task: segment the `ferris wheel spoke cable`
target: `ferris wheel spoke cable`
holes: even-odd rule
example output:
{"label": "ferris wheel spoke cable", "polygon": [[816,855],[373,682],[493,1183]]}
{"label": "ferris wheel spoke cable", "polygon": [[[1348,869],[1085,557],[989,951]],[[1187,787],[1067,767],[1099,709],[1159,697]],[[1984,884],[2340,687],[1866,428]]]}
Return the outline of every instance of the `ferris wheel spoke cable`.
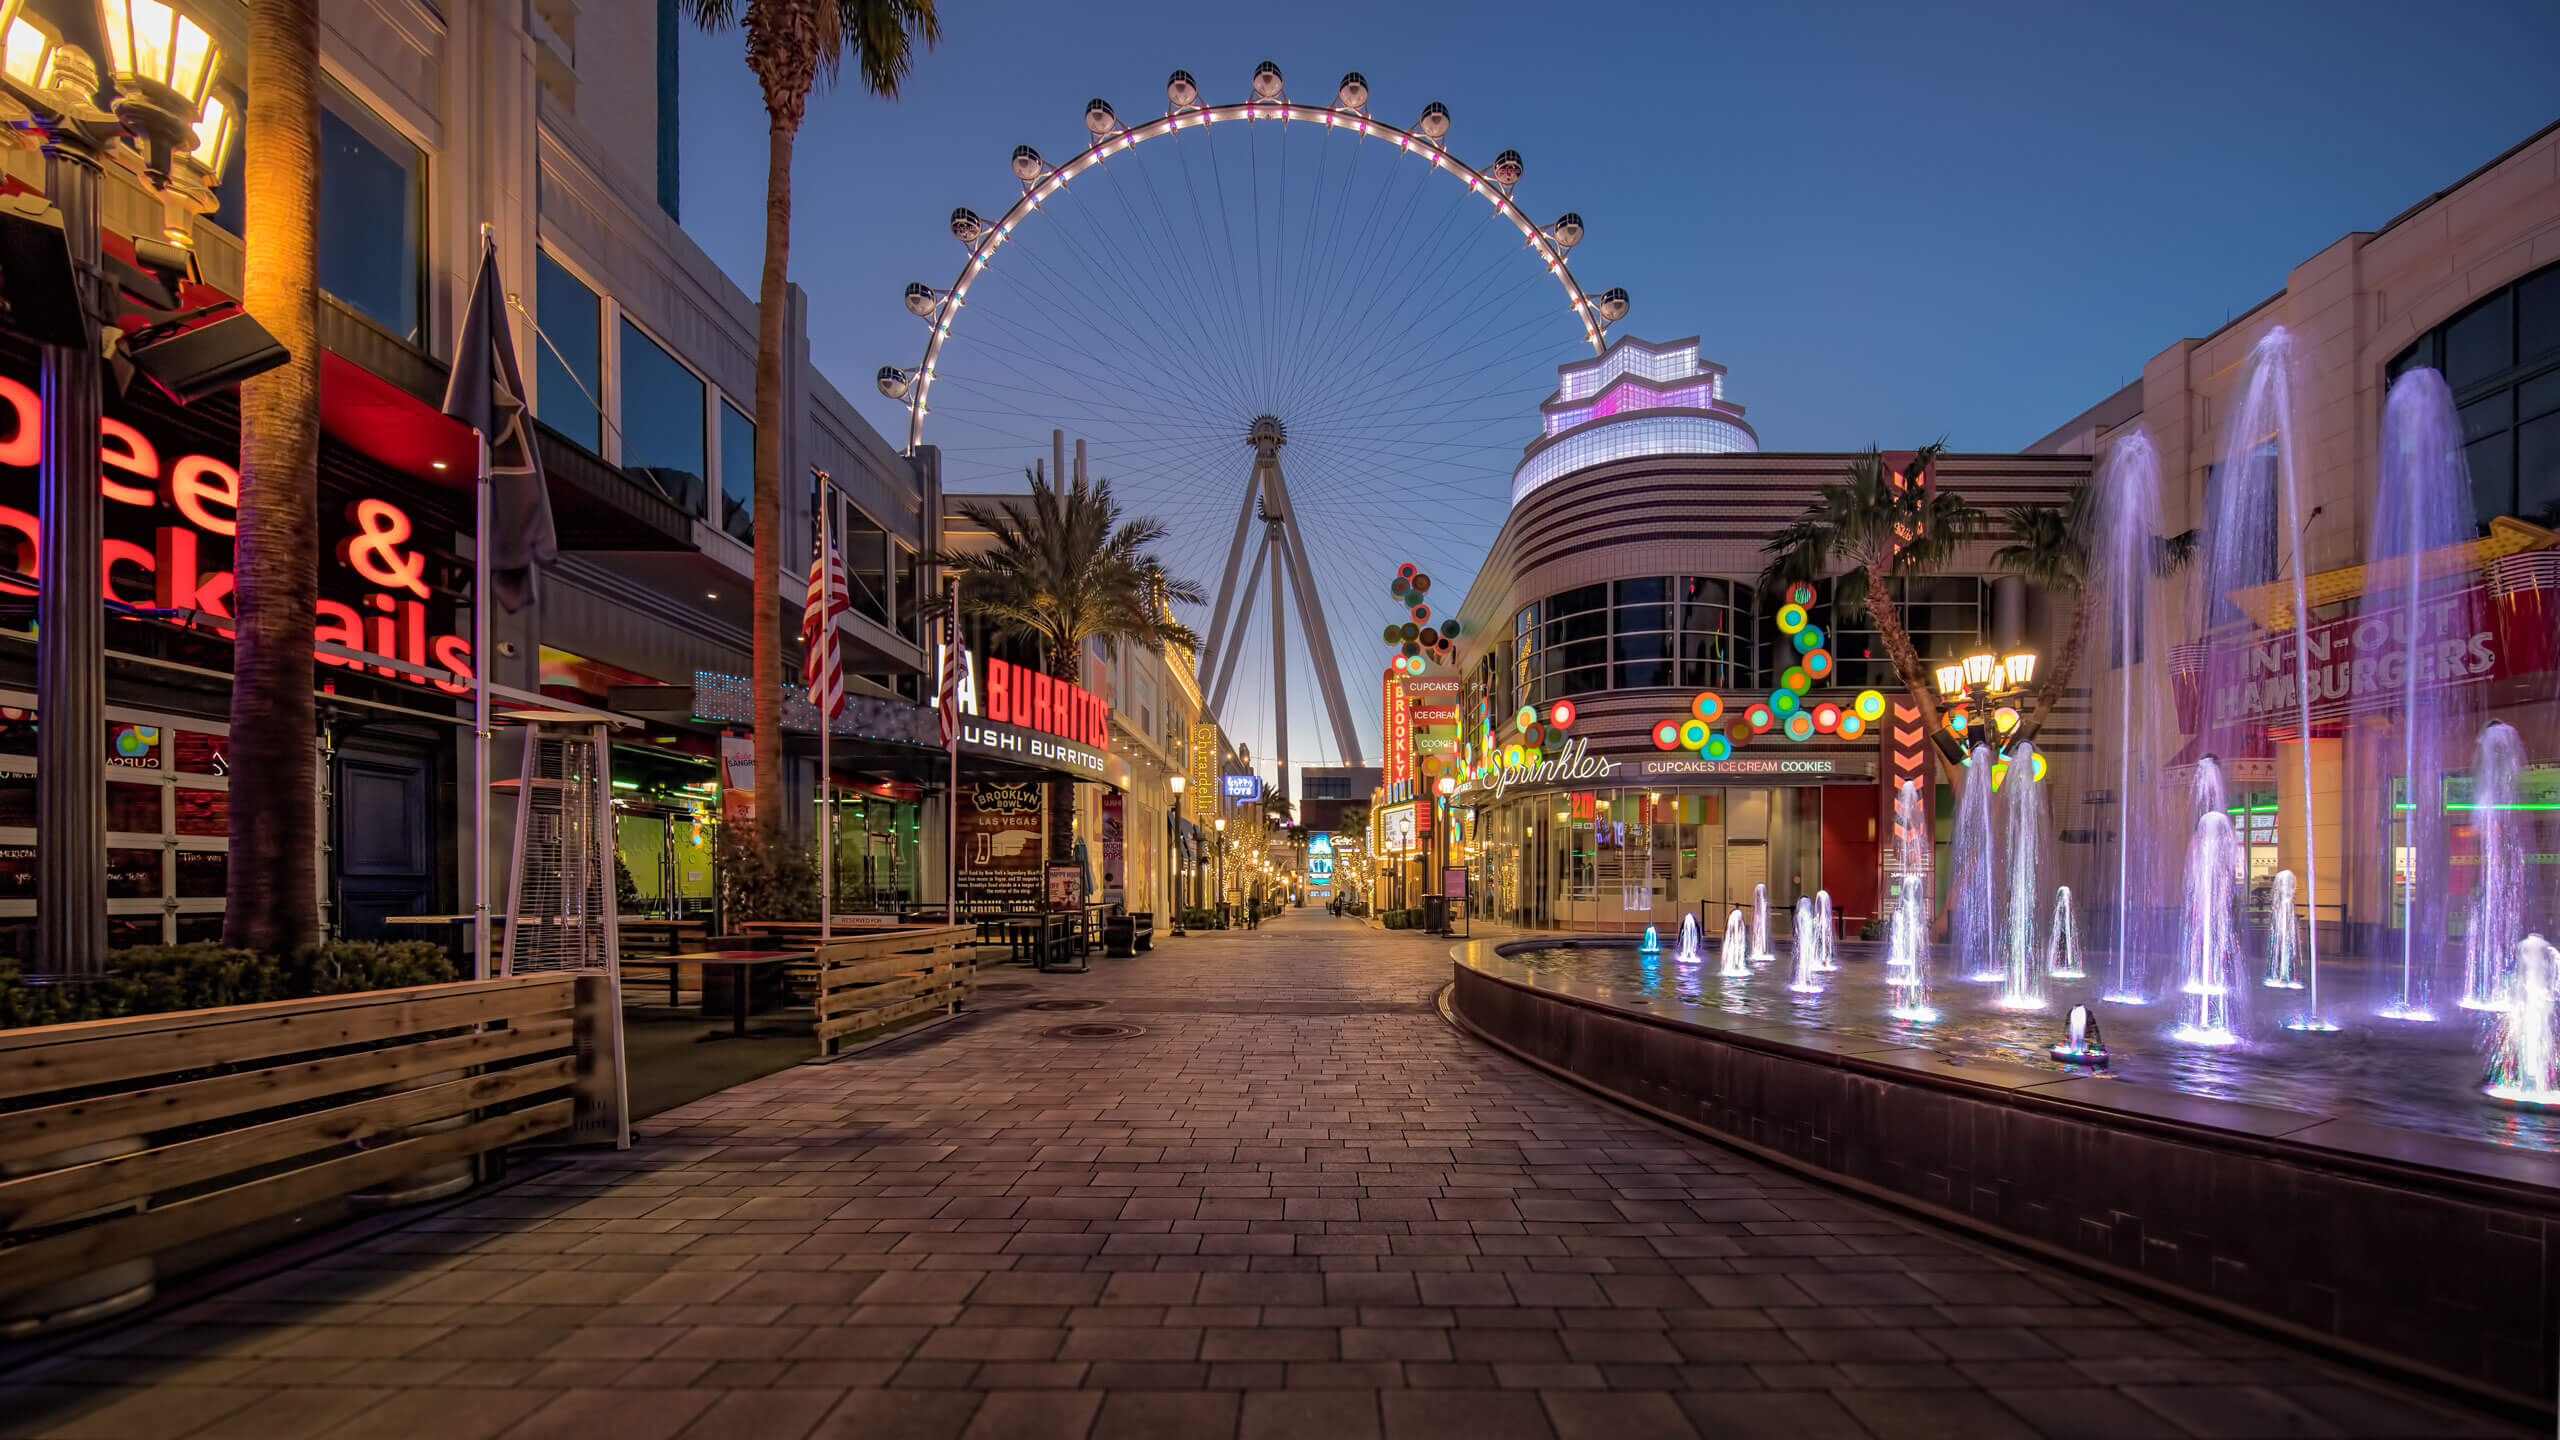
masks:
{"label": "ferris wheel spoke cable", "polygon": [[1049,268],[1035,251],[1033,264],[1053,285],[1062,305],[1084,315],[1097,317],[1105,323],[1093,328],[1104,334],[1114,327],[1130,342],[1141,348],[1182,336],[1187,351],[1185,371],[1205,378],[1215,373],[1212,363],[1176,318],[1160,312],[1155,301],[1121,276],[1107,272],[1067,227],[1057,227],[1070,251],[1083,263],[1088,273],[1120,294],[1130,307],[1143,314],[1148,326],[1143,331],[1112,306],[1098,303],[1084,290]]}
{"label": "ferris wheel spoke cable", "polygon": [[[1034,384],[1035,370],[1052,381],[1077,385],[1087,393],[1072,398],[1076,404],[1108,409],[1115,404],[1108,390],[1088,376],[1089,366],[1062,364],[1037,347],[1039,341],[1054,338],[1063,350],[1070,348],[1063,333],[1046,334],[1016,315],[993,326],[1001,335],[1030,344],[1007,344],[995,337],[973,332],[969,343],[981,351],[1022,361],[1036,369],[1030,371],[1001,359],[997,362],[1026,385]],[[1160,373],[1150,370],[1128,378],[1128,387],[1153,395],[1161,401],[1179,401],[1180,395]],[[1042,293],[1025,288],[1019,298],[1044,317],[1066,320],[1058,306]],[[1070,397],[1046,384],[1038,387],[1063,399]],[[955,373],[950,380],[964,378]]]}

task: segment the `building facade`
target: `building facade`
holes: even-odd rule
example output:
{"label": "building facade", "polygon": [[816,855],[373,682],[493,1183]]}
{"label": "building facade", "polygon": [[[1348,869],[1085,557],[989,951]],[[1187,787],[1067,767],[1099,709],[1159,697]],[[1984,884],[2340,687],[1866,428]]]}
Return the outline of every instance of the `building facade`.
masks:
{"label": "building facade", "polygon": [[[2158,456],[2165,530],[2199,529],[2211,544],[2216,475],[2256,348],[2279,326],[2291,337],[2291,471],[2297,477],[2301,539],[2277,560],[2304,578],[2313,681],[2324,697],[2309,731],[2273,719],[2235,746],[2201,719],[2193,676],[2182,676],[2180,762],[2221,749],[2254,893],[2263,898],[2275,870],[2292,870],[2325,945],[2388,949],[2413,880],[2396,745],[2364,743],[2403,722],[2412,707],[2381,678],[2360,577],[2386,500],[2384,405],[2395,381],[2419,366],[2438,370],[2452,393],[2479,541],[2436,557],[2441,601],[2460,612],[2464,663],[2427,677],[2416,705],[2466,717],[2431,760],[2447,777],[2451,843],[2449,933],[2462,928],[2476,837],[2467,795],[2473,728],[2493,716],[2516,725],[2528,756],[2526,816],[2538,833],[2524,848],[2537,867],[2549,865],[2560,841],[2538,818],[2560,794],[2560,714],[2549,619],[2560,575],[2560,325],[2560,125],[2551,126],[2373,230],[2349,233],[2292,268],[2275,294],[2213,333],[2168,344],[2142,365],[2141,377],[2029,447],[2041,455],[2099,454],[2141,433]],[[2283,659],[2289,614],[2232,622],[2227,597],[2180,586],[2169,602],[2174,633],[2189,641],[2236,622],[2243,640]]]}
{"label": "building facade", "polygon": [[[1387,853],[1433,853],[1464,872],[1474,914],[1528,927],[1608,932],[1677,927],[1683,913],[1700,913],[1711,933],[1764,884],[1773,910],[1826,890],[1847,926],[1875,913],[1893,785],[1907,777],[1931,786],[1938,812],[1952,808],[1932,752],[1865,615],[1835,614],[1827,579],[1804,610],[1831,668],[1800,693],[1804,735],[1791,739],[1783,719],[1724,757],[1681,742],[1680,723],[1705,714],[1729,721],[1771,698],[1808,659],[1779,597],[1759,588],[1766,543],[1857,457],[1762,452],[1724,392],[1724,369],[1699,359],[1695,339],[1662,346],[1624,338],[1597,360],[1564,367],[1541,434],[1527,449],[1516,502],[1460,609],[1458,745],[1491,766],[1459,765],[1444,849],[1430,852],[1426,765],[1411,789],[1383,794],[1381,844]],[[1924,659],[1956,657],[1985,647],[2043,647],[2067,608],[1992,570],[1990,543],[1970,546],[1938,574],[1895,582],[1906,622]],[[1927,480],[1985,507],[2062,504],[2088,476],[2085,456],[1946,455]],[[1886,701],[1880,715],[1844,721],[1869,689]],[[1542,464],[1561,444],[1591,458],[1568,468]],[[2067,748],[2068,719],[2046,732]],[[1413,867],[1422,886],[1448,883]]]}
{"label": "building facade", "polygon": [[[677,7],[350,1],[323,7],[319,241],[324,601],[319,632],[325,924],[334,935],[377,935],[389,917],[470,909],[479,883],[469,867],[469,678],[483,665],[502,688],[500,707],[577,704],[630,719],[614,748],[625,908],[667,914],[709,907],[708,826],[750,777],[719,762],[746,725],[665,700],[705,676],[749,674],[752,543],[759,524],[784,531],[784,625],[795,629],[823,472],[856,591],[842,633],[857,692],[914,699],[926,664],[933,463],[899,455],[810,364],[805,300],[795,288],[786,343],[783,513],[752,514],[757,307],[679,228]],[[177,406],[138,381],[107,413],[110,627],[112,944],[191,940],[218,933],[223,888],[229,498],[237,488],[237,410],[227,394]],[[472,439],[439,414],[455,324],[480,258],[482,224],[494,235],[563,550],[530,609],[492,615],[494,655],[472,655]],[[36,465],[27,406],[36,348],[0,334],[0,392],[18,412],[0,456],[0,511],[29,579]],[[0,744],[0,919],[32,913],[32,752]],[[205,285],[224,296],[241,293],[241,158],[234,148],[193,239]],[[22,732],[34,721],[33,663],[23,610],[0,602],[0,708]],[[161,231],[161,203],[126,169],[111,169],[103,209],[110,255]],[[237,0],[182,5],[223,47],[215,97],[238,114],[247,16]],[[817,788],[813,733],[792,744],[790,772],[758,786],[807,835]],[[913,785],[864,797],[864,835],[925,829]],[[874,889],[885,904],[932,896],[910,839]],[[0,184],[42,193],[42,156],[0,152]],[[492,904],[504,904],[512,806],[497,805]],[[878,791],[892,779],[839,766],[839,784]],[[513,773],[515,746],[502,734],[493,779]],[[18,22],[50,32],[44,0]]]}

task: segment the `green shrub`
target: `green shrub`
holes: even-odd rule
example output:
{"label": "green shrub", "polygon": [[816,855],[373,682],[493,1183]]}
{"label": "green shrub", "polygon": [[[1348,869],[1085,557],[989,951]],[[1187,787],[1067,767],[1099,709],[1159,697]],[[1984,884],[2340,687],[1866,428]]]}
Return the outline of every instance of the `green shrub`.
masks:
{"label": "green shrub", "polygon": [[17,961],[0,959],[0,1029],[200,1009],[446,982],[457,979],[454,965],[442,946],[427,941],[339,941],[303,948],[290,957],[273,957],[208,942],[171,946],[143,946],[110,951],[106,977],[86,983],[30,985]]}
{"label": "green shrub", "polygon": [[787,841],[775,847],[764,844],[751,825],[720,825],[715,828],[714,855],[722,926],[731,928],[752,920],[809,920],[819,918],[819,867],[810,849]]}

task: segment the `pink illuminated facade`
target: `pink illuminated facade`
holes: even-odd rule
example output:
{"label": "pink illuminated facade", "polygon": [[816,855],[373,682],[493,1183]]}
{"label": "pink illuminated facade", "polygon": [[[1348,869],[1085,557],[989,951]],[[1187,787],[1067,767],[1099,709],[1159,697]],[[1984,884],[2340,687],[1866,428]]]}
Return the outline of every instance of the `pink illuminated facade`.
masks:
{"label": "pink illuminated facade", "polygon": [[1513,504],[1545,484],[1596,464],[1650,454],[1732,454],[1757,452],[1757,437],[1743,417],[1743,408],[1724,397],[1725,367],[1700,359],[1698,336],[1661,344],[1630,337],[1616,340],[1603,355],[1586,362],[1559,367],[1559,389],[1541,405],[1541,435],[1527,446],[1513,481]]}

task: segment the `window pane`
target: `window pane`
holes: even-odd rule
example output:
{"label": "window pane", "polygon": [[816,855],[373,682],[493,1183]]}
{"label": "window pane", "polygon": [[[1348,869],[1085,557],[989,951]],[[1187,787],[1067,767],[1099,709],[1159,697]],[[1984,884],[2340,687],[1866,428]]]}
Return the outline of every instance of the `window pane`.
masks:
{"label": "window pane", "polygon": [[1549,621],[1546,626],[1546,643],[1550,648],[1572,641],[1605,637],[1608,632],[1608,614],[1604,609],[1571,615],[1563,619]]}
{"label": "window pane", "polygon": [[2560,523],[2560,414],[2551,414],[2523,425],[2517,430],[2517,514],[2547,528]]}
{"label": "window pane", "polygon": [[566,437],[593,451],[602,452],[602,423],[598,403],[602,395],[601,366],[602,327],[600,302],[592,290],[552,258],[548,251],[540,251],[537,258],[536,309],[541,334],[537,338],[537,417]]}
{"label": "window pane", "polygon": [[176,895],[180,898],[220,898],[226,895],[227,854],[221,851],[180,850],[177,854],[177,872]]}
{"label": "window pane", "polygon": [[1540,607],[1534,603],[1521,609],[1515,619],[1515,634],[1524,634],[1533,631],[1538,623]]}
{"label": "window pane", "polygon": [[752,541],[754,532],[752,503],[753,499],[756,434],[753,419],[724,401],[721,407],[720,462],[722,491],[721,528],[738,539]]}
{"label": "window pane", "polygon": [[2519,419],[2529,420],[2560,408],[2560,372],[2553,372],[2525,382],[2517,390]]}
{"label": "window pane", "polygon": [[1616,629],[1621,633],[1669,629],[1673,627],[1672,608],[1664,605],[1640,605],[1620,608],[1617,613]]}
{"label": "window pane", "polygon": [[1673,653],[1671,637],[1666,634],[1655,633],[1619,637],[1614,643],[1616,660],[1625,661],[1668,657]]}
{"label": "window pane", "polygon": [[2447,383],[2457,390],[2508,369],[2515,361],[2512,339],[2512,296],[2504,291],[2444,326],[2444,372]]}
{"label": "window pane", "polygon": [[2560,352],[2560,266],[2551,266],[2517,286],[2517,321],[2519,360],[2529,361]]}
{"label": "window pane", "polygon": [[852,609],[884,624],[888,620],[885,530],[847,502],[838,504],[848,583],[848,601]]}
{"label": "window pane", "polygon": [[1616,688],[1670,687],[1674,683],[1674,665],[1669,659],[1661,659],[1616,666]]}
{"label": "window pane", "polygon": [[420,325],[419,203],[422,161],[417,148],[349,97],[332,93],[325,98],[320,115],[320,166],[317,231],[317,265],[319,286],[411,343],[423,343]]}
{"label": "window pane", "polygon": [[2465,442],[2480,440],[2505,429],[2513,420],[2514,390],[2502,390],[2460,407],[2458,413]]}
{"label": "window pane", "polygon": [[108,898],[159,898],[163,890],[163,852],[158,849],[110,848],[107,852],[106,891]]}
{"label": "window pane", "polygon": [[1608,670],[1604,667],[1569,671],[1554,680],[1553,693],[1558,696],[1566,696],[1603,691],[1608,687]]}
{"label": "window pane", "polygon": [[702,514],[707,456],[704,409],[706,393],[704,382],[627,318],[621,324],[620,410],[624,468],[643,472],[689,513]]}
{"label": "window pane", "polygon": [[2433,365],[2435,356],[2435,336],[2431,333],[2416,341],[2388,364],[2386,372],[2388,379],[2395,380],[2409,368]]}
{"label": "window pane", "polygon": [[2503,432],[2487,439],[2474,442],[2466,447],[2466,456],[2471,476],[2476,518],[2483,527],[2493,518],[2514,513],[2514,456],[2512,432]]}
{"label": "window pane", "polygon": [[161,796],[162,788],[159,784],[131,784],[110,781],[107,785],[107,829],[112,832],[158,835],[163,832]]}
{"label": "window pane", "polygon": [[1545,658],[1545,668],[1549,674],[1580,667],[1605,664],[1608,658],[1606,639],[1592,639],[1550,649]]}
{"label": "window pane", "polygon": [[[895,587],[895,610],[898,632],[912,642],[922,644],[922,600],[919,588],[921,570],[916,553],[903,545],[893,545],[893,579]],[[1142,728],[1153,734],[1153,720],[1142,713]],[[1142,699],[1141,711],[1148,708]]]}
{"label": "window pane", "polygon": [[1622,606],[1633,603],[1661,603],[1669,598],[1667,581],[1660,578],[1615,581],[1615,602]]}
{"label": "window pane", "polygon": [[1605,584],[1594,584],[1563,592],[1547,600],[1544,609],[1550,618],[1584,611],[1604,609],[1609,604],[1609,587]]}

